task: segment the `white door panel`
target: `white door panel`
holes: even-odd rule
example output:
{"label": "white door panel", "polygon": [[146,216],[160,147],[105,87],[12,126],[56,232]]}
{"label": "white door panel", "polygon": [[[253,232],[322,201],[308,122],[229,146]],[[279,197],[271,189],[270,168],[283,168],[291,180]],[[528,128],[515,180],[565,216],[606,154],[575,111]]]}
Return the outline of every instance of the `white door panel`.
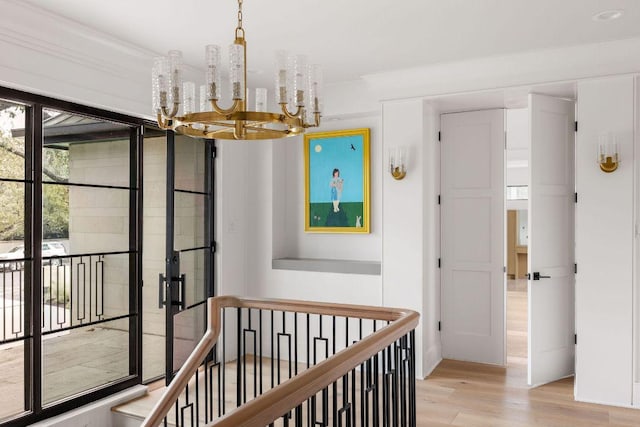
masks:
{"label": "white door panel", "polygon": [[505,351],[504,226],[504,110],[481,111],[441,115],[442,144],[441,180],[442,267],[441,273],[442,297],[442,337],[443,357],[476,362],[505,365]]}
{"label": "white door panel", "polygon": [[[529,217],[529,236],[528,263],[531,276],[528,285],[529,306],[528,355],[528,384],[534,386],[544,384],[574,374],[574,368],[574,203],[574,125],[575,109],[574,102],[531,93],[529,100],[531,145],[530,150]],[[539,273],[540,279],[536,280],[534,273]]]}

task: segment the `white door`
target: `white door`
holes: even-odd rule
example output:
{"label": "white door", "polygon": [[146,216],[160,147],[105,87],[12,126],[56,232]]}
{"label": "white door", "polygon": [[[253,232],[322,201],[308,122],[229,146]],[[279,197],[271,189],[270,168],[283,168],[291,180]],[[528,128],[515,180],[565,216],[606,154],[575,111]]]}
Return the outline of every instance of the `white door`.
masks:
{"label": "white door", "polygon": [[575,134],[574,127],[575,107],[574,102],[531,93],[529,97],[530,135],[529,229],[528,268],[531,275],[528,284],[528,383],[532,386],[541,385],[574,374],[574,368],[574,196],[574,146]]}
{"label": "white door", "polygon": [[442,323],[441,336],[443,357],[453,359],[501,365],[505,365],[505,284],[504,261],[505,230],[504,185],[505,131],[504,110],[487,110],[481,111],[441,115],[442,146],[441,168],[442,172],[441,191],[441,249]]}

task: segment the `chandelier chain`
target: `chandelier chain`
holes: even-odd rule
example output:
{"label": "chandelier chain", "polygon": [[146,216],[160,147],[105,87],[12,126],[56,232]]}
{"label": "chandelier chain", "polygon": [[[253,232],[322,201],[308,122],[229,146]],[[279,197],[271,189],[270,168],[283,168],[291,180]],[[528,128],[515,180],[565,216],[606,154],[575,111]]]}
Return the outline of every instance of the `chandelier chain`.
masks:
{"label": "chandelier chain", "polygon": [[242,8],[243,0],[238,0],[238,23],[237,30],[241,30],[242,28],[243,19]]}

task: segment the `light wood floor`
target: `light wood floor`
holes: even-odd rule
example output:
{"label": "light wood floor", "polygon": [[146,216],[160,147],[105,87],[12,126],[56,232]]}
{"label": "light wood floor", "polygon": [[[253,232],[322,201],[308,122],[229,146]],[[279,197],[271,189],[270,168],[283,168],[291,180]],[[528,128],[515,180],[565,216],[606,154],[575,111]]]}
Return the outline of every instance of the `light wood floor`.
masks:
{"label": "light wood floor", "polygon": [[508,283],[507,332],[508,366],[503,368],[470,363],[444,360],[426,380],[417,382],[418,426],[507,426],[511,427],[534,426],[640,426],[640,410],[581,403],[573,401],[573,377],[532,389],[527,386],[527,305],[526,280]]}

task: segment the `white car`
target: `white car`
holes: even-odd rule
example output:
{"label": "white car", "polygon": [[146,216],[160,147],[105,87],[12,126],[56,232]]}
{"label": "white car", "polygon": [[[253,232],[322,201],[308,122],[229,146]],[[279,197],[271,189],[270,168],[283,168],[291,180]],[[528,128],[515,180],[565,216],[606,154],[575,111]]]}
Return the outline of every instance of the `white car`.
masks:
{"label": "white car", "polygon": [[16,270],[24,263],[20,262],[7,262],[9,261],[24,258],[24,246],[20,245],[13,248],[9,251],[5,253],[0,254],[0,270],[6,271],[7,270]]}
{"label": "white car", "polygon": [[[8,252],[0,254],[0,270],[4,271],[7,270],[15,270],[22,269],[24,261],[13,262],[9,262],[13,260],[24,259],[24,245],[20,245],[13,248]],[[45,258],[55,256],[62,256],[66,255],[66,250],[63,244],[59,242],[42,242],[42,257]],[[56,265],[60,264],[61,259],[51,259],[51,264]],[[46,260],[43,264],[49,264]]]}

